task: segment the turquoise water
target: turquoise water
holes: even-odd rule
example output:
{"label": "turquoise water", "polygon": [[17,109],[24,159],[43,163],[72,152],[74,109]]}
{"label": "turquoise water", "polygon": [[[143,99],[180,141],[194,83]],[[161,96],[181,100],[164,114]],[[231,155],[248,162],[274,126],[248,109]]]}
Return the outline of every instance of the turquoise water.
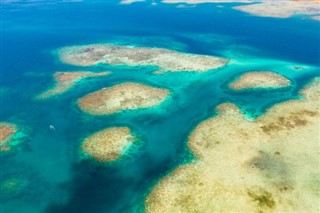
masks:
{"label": "turquoise water", "polygon": [[[1,4],[1,87],[5,89],[1,97],[1,120],[15,123],[22,127],[27,135],[23,144],[15,152],[1,155],[1,181],[13,177],[19,177],[27,179],[28,184],[22,192],[10,197],[1,197],[0,212],[143,212],[144,198],[155,183],[164,175],[180,164],[188,162],[193,158],[186,146],[187,137],[196,125],[215,114],[214,107],[224,102],[232,102],[238,105],[249,119],[254,119],[275,103],[300,98],[297,92],[314,77],[319,75],[320,56],[319,31],[319,22],[300,18],[278,19],[255,17],[231,10],[229,5],[219,9],[214,5],[206,4],[191,8],[178,8],[174,5],[165,5],[151,6],[147,2],[130,5],[119,5],[116,1],[100,2],[94,1],[66,3],[53,1],[49,4],[21,3]],[[157,67],[136,67],[99,65],[85,69],[93,71],[111,70],[113,75],[87,80],[65,94],[43,101],[37,101],[34,97],[54,84],[52,76],[55,71],[70,71],[81,70],[85,68],[62,64],[54,52],[63,46],[95,43],[99,42],[167,48],[191,53],[216,55],[231,58],[230,63],[224,68],[200,74],[192,73],[167,73],[160,75],[151,74]],[[94,116],[83,113],[76,107],[76,100],[86,94],[93,91],[127,81],[141,82],[146,84],[170,89],[173,97],[158,107],[144,110],[128,111],[107,116]],[[129,154],[115,163],[102,165],[79,157],[79,147],[84,137],[110,126],[130,126],[140,139],[140,145],[131,150]],[[292,87],[278,90],[262,90],[235,92],[228,89],[227,84],[241,73],[253,70],[273,70],[287,77],[294,82]],[[49,131],[49,125],[55,125],[56,131]],[[295,70],[292,66],[304,66],[302,70]]]}

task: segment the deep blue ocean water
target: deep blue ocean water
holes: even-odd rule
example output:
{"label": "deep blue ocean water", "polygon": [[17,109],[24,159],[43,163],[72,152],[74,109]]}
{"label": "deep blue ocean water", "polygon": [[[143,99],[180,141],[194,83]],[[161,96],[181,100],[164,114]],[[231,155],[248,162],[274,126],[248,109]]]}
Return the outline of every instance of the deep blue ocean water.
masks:
{"label": "deep blue ocean water", "polygon": [[[303,17],[296,17],[288,19],[279,19],[255,17],[230,9],[230,4],[222,8],[212,4],[205,4],[190,8],[178,8],[174,5],[159,4],[155,7],[146,2],[122,6],[115,1],[99,2],[95,1],[77,2],[61,2],[49,1],[45,3],[21,3],[1,4],[1,88],[5,89],[1,97],[1,121],[13,122],[24,128],[27,135],[23,145],[13,153],[1,155],[1,181],[13,177],[27,178],[27,187],[20,193],[11,197],[1,197],[0,212],[51,212],[143,212],[144,199],[152,187],[162,176],[181,164],[188,162],[193,158],[186,145],[188,135],[197,124],[215,114],[214,107],[223,102],[232,102],[237,104],[249,119],[254,119],[275,103],[300,98],[296,92],[314,77],[319,75],[320,57],[320,23]],[[138,67],[98,65],[86,68],[67,65],[60,62],[55,51],[65,46],[100,42],[167,48],[191,53],[216,55],[232,59],[229,65],[218,70],[200,74],[190,73],[166,73],[162,75],[151,74],[155,67]],[[139,82],[171,89],[172,97],[159,107],[143,110],[128,111],[107,116],[94,116],[83,113],[76,107],[76,100],[89,92],[127,81]],[[79,157],[79,147],[83,139],[94,132],[113,126],[130,126],[139,138],[140,144],[122,159],[111,164],[102,165]],[[273,70],[286,76],[293,81],[292,87],[284,89],[234,92],[228,89],[227,84],[239,74],[251,70]],[[88,80],[62,95],[42,101],[35,100],[35,96],[52,86],[53,82],[52,74],[56,71],[85,70],[95,71],[110,70],[114,74],[104,77]],[[49,124],[57,127],[55,132],[49,130]],[[292,66],[305,66],[300,70],[294,70]]]}

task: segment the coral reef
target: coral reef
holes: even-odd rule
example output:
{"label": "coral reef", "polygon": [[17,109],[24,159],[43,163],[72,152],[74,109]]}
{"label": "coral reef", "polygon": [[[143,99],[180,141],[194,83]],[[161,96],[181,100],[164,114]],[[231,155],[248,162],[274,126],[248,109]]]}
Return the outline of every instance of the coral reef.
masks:
{"label": "coral reef", "polygon": [[123,110],[143,108],[152,107],[156,106],[162,103],[169,95],[169,91],[165,89],[156,88],[136,83],[124,83],[122,84],[116,85],[109,88],[104,88],[102,89],[87,95],[85,97],[78,99],[78,105],[82,110],[91,114],[101,115],[114,113]]}
{"label": "coral reef", "polygon": [[112,65],[127,65],[132,66],[151,65],[155,65],[159,67],[158,72],[173,71],[185,71],[202,72],[221,67],[225,65],[228,61],[228,60],[222,58],[211,56],[183,53],[161,48],[134,47],[128,46],[121,46],[102,44],[97,44],[95,45],[90,45],[67,47],[60,50],[60,57],[63,62],[75,65],[84,66],[91,66],[100,63],[104,63]]}
{"label": "coral reef", "polygon": [[254,88],[278,88],[287,87],[291,85],[291,82],[285,77],[270,71],[262,71],[258,72],[251,72],[245,73],[242,75],[236,80],[229,85],[232,89],[237,90],[249,89]]}
{"label": "coral reef", "polygon": [[259,16],[269,17],[282,18],[287,18],[297,14],[310,15],[310,16],[319,14],[320,12],[319,1],[317,0],[310,1],[302,0],[304,1],[298,0],[300,1],[294,0],[271,1],[264,1],[259,3],[247,5],[243,5],[234,7],[234,9],[254,15]]}
{"label": "coral reef", "polygon": [[181,166],[165,177],[155,187],[146,200],[146,212],[153,212],[284,212],[319,212],[320,182],[320,169],[314,169],[320,167],[319,151],[320,101],[320,79],[318,78],[302,90],[303,100],[292,100],[274,106],[268,110],[266,114],[253,121],[247,120],[236,106],[232,104],[223,104],[218,107],[220,114],[201,123],[196,128],[190,136],[188,145],[198,160],[189,164]]}
{"label": "coral reef", "polygon": [[82,149],[85,153],[99,161],[104,162],[108,162],[116,160],[122,156],[130,145],[135,141],[135,139],[132,134],[130,129],[126,127],[115,127],[111,128],[108,128],[93,134],[85,139],[82,145]]}
{"label": "coral reef", "polygon": [[81,71],[83,72],[57,72],[54,74],[54,78],[56,82],[55,86],[52,88],[44,92],[37,96],[37,98],[42,99],[48,98],[65,92],[71,88],[78,82],[86,78],[104,76],[110,74],[110,72],[101,72],[97,73],[85,71]]}

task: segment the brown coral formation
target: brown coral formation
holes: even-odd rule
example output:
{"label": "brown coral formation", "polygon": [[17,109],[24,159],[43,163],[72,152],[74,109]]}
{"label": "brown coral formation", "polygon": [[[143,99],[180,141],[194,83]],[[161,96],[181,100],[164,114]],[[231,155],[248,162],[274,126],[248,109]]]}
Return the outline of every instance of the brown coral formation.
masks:
{"label": "brown coral formation", "polygon": [[267,71],[262,71],[264,72],[249,72],[244,74],[240,76],[240,78],[233,82],[229,85],[232,89],[237,90],[249,89],[254,88],[280,88],[290,86],[291,82],[285,77],[276,73]]}
{"label": "brown coral formation", "polygon": [[239,109],[231,104],[223,104],[218,107],[220,115],[207,120],[200,124],[189,137],[189,146],[198,160],[190,164],[179,167],[163,179],[155,187],[146,200],[146,212],[274,212],[319,212],[320,182],[320,157],[320,138],[319,133],[320,119],[320,80],[319,78],[300,92],[304,100],[295,100],[276,105],[270,109],[267,113],[256,120],[252,121],[245,119]]}
{"label": "brown coral formation", "polygon": [[147,86],[142,84],[134,83],[124,83],[122,84],[116,85],[108,88],[104,88],[88,95],[78,100],[78,106],[84,111],[91,114],[101,115],[114,113],[123,110],[143,108],[153,107],[160,104],[167,98],[169,94],[169,90]]}
{"label": "brown coral formation", "polygon": [[110,74],[110,72],[101,72],[97,73],[91,72],[86,72],[82,71],[84,72],[57,72],[54,74],[54,78],[56,82],[55,86],[53,88],[46,91],[42,93],[38,96],[39,99],[43,99],[48,98],[55,95],[61,94],[65,92],[71,88],[78,82],[83,79],[91,77],[95,77],[104,76]]}
{"label": "brown coral formation", "polygon": [[98,45],[92,45],[69,47],[63,48],[60,52],[60,59],[66,63],[82,66],[91,66],[100,63],[104,63],[114,65],[127,65],[132,66],[151,65],[155,65],[159,67],[159,71],[190,71],[203,72],[211,69],[215,69],[223,66],[227,63],[226,59],[210,56],[190,54],[178,52],[166,49],[158,48],[134,47],[97,44]]}
{"label": "brown coral formation", "polygon": [[107,162],[116,160],[122,156],[130,145],[134,142],[135,138],[133,137],[130,129],[126,127],[113,127],[115,128],[110,128],[97,132],[85,139],[82,145],[82,149],[85,153],[99,161],[103,162]]}
{"label": "brown coral formation", "polygon": [[0,123],[0,151],[2,152],[9,151],[10,149],[10,144],[12,137],[17,131],[17,127],[14,125],[9,123],[1,122]]}
{"label": "brown coral formation", "polygon": [[2,122],[0,124],[0,144],[4,143],[7,140],[17,131],[15,126],[11,124]]}

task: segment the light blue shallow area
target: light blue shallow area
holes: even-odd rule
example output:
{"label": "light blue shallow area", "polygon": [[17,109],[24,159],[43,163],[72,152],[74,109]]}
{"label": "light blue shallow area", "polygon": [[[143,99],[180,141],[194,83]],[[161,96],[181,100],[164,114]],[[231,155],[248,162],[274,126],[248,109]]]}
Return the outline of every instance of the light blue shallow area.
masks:
{"label": "light blue shallow area", "polygon": [[[164,5],[152,6],[148,3],[139,3],[131,5],[120,5],[115,2],[106,2],[88,1],[68,3],[32,4],[22,3],[2,4],[1,33],[1,87],[6,91],[1,94],[1,120],[15,123],[25,128],[27,135],[22,146],[13,153],[1,154],[1,181],[14,177],[28,179],[28,184],[22,192],[10,197],[1,197],[1,212],[143,212],[144,198],[155,183],[164,175],[176,167],[193,159],[186,145],[188,135],[200,122],[215,115],[215,106],[225,102],[233,102],[241,108],[248,119],[254,119],[275,104],[291,99],[300,99],[298,91],[314,77],[319,75],[319,22],[296,17],[289,19],[275,19],[250,16],[230,9],[227,4],[223,9],[209,3],[192,8],[178,8],[174,5]],[[222,68],[202,73],[166,73],[159,75],[152,74],[157,68],[153,66],[136,67],[99,65],[91,67],[77,67],[61,63],[55,52],[64,46],[87,44],[91,43],[105,43],[168,48],[174,50],[198,54],[215,55],[231,59],[229,64]],[[126,111],[106,116],[93,116],[80,111],[76,104],[77,99],[90,92],[128,81],[141,83],[170,89],[171,97],[161,105],[150,109]],[[112,126],[129,126],[139,138],[140,144],[129,151],[124,158],[111,164],[102,165],[79,157],[80,153],[79,148],[83,139],[94,132]],[[244,72],[272,70],[289,78],[293,82],[292,87],[274,90],[255,90],[236,92],[229,89],[228,85],[235,77]],[[54,85],[52,74],[56,71],[75,71],[77,70],[103,71],[110,70],[112,74],[104,77],[87,79],[64,94],[42,101],[36,100],[35,96]],[[56,131],[50,131],[49,125],[55,125]],[[303,67],[297,70],[295,66]]]}

